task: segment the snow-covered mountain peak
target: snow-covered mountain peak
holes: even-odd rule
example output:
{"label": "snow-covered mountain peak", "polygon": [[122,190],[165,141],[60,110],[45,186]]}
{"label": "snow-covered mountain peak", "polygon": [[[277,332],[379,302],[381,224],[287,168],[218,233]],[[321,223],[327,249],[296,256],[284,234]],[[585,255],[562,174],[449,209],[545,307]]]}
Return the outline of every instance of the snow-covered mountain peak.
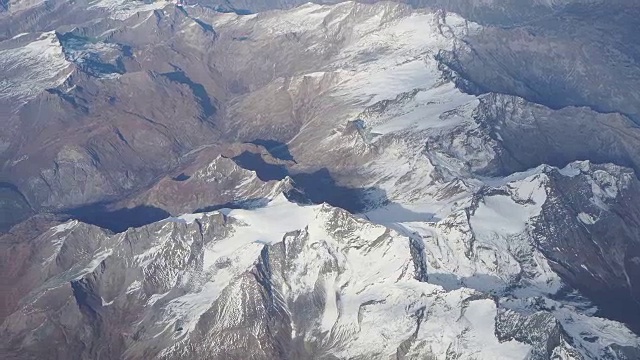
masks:
{"label": "snow-covered mountain peak", "polygon": [[153,12],[151,11],[162,9],[167,6],[174,3],[173,1],[165,0],[142,1],[132,0],[98,0],[92,2],[88,9],[92,9],[93,8],[106,10],[111,18],[118,20],[125,20],[139,13],[146,12]]}
{"label": "snow-covered mountain peak", "polygon": [[[57,239],[68,238],[61,247],[43,251],[53,251],[51,264],[60,264],[80,243],[68,239],[84,239],[87,231],[94,231],[91,243],[83,245],[90,256],[71,267],[50,267],[50,272],[42,278],[43,284],[24,305],[30,312],[12,314],[8,321],[42,321],[45,329],[56,329],[58,318],[42,319],[43,305],[66,307],[56,301],[57,294],[69,294],[77,305],[67,316],[82,324],[82,312],[89,311],[102,317],[135,308],[127,322],[120,325],[125,334],[136,334],[138,346],[128,349],[128,356],[137,356],[142,352],[163,358],[173,358],[192,351],[225,356],[256,351],[252,341],[240,340],[229,342],[229,338],[246,339],[245,334],[254,333],[262,351],[315,355],[328,353],[340,358],[358,354],[376,357],[401,351],[407,354],[428,354],[438,357],[454,352],[460,356],[475,356],[480,359],[491,359],[508,354],[508,358],[522,358],[548,352],[570,351],[595,356],[612,341],[605,333],[614,331],[620,343],[636,347],[638,340],[616,324],[593,318],[575,323],[582,316],[578,309],[550,299],[541,301],[556,302],[553,311],[529,300],[543,295],[525,287],[500,301],[503,292],[491,292],[491,277],[483,278],[478,273],[456,286],[438,267],[425,264],[424,245],[429,258],[429,243],[420,246],[414,235],[404,236],[392,229],[355,217],[344,210],[325,205],[300,206],[279,195],[264,207],[250,210],[230,209],[178,217],[115,235],[104,234],[97,238],[94,227],[84,228],[75,221],[59,225],[43,236]],[[484,215],[490,223],[495,223],[497,200],[487,200],[476,212],[471,222]],[[496,247],[496,238],[487,243],[489,230],[475,229],[477,242]],[[578,334],[593,336],[595,342],[575,342]],[[26,335],[12,330],[11,337],[20,338]],[[428,278],[420,273],[430,268]],[[550,350],[542,345],[554,342]],[[271,338],[277,327],[278,339]],[[448,247],[456,243],[447,239]]]}
{"label": "snow-covered mountain peak", "polygon": [[0,42],[0,65],[5,71],[6,76],[0,82],[0,99],[12,102],[16,107],[34,98],[47,88],[53,88],[62,84],[73,70],[73,66],[65,57],[62,45],[55,31],[36,34],[31,34]]}

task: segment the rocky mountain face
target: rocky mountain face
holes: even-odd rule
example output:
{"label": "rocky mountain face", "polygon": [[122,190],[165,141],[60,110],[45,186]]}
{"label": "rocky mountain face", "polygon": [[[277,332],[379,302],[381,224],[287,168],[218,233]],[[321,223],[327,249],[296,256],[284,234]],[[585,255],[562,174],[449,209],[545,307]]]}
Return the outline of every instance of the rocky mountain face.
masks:
{"label": "rocky mountain face", "polygon": [[604,6],[599,1],[457,1],[306,4],[276,1],[173,3],[105,0],[94,2],[8,3],[0,17],[0,121],[0,228],[0,353],[6,359],[175,359],[640,359],[640,205],[637,78],[638,42],[632,34],[638,8],[623,0]]}
{"label": "rocky mountain face", "polygon": [[[495,205],[503,201],[518,209],[516,190],[513,195],[487,195],[467,221],[474,227],[479,221],[486,226],[475,230],[476,239],[460,235],[461,226],[451,228],[450,222],[465,222],[458,215],[434,224],[432,237],[420,238],[374,224],[327,205],[300,207],[281,196],[257,210],[234,210],[183,216],[113,235],[97,227],[73,221],[52,228],[30,242],[29,261],[35,265],[19,274],[20,283],[34,290],[7,305],[17,310],[3,320],[2,332],[8,358],[52,357],[50,344],[62,342],[54,357],[117,358],[342,358],[357,356],[382,359],[394,354],[403,358],[461,356],[520,358],[634,358],[638,353],[638,339],[620,324],[583,314],[588,303],[577,294],[554,300],[552,296],[563,284],[534,246],[545,237],[534,232],[528,236],[512,225],[508,237],[491,237],[500,224]],[[508,183],[536,189],[530,204],[519,209],[527,217],[544,210],[545,183],[555,176],[588,179],[588,175],[572,173],[589,166],[583,163],[562,171],[546,169]],[[441,264],[431,264],[428,255],[443,250],[448,247],[450,256],[437,256]],[[457,262],[459,279],[446,272],[449,260]],[[593,225],[585,212],[572,222]],[[598,273],[600,265],[591,261],[593,268],[582,270]],[[501,251],[513,239],[509,252]],[[474,262],[479,258],[495,262]]]}

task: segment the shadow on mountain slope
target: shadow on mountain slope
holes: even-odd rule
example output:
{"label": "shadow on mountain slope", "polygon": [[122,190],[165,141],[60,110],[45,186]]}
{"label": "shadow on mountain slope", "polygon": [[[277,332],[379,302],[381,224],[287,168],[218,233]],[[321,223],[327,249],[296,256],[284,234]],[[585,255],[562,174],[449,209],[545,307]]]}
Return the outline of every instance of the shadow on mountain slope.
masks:
{"label": "shadow on mountain slope", "polygon": [[507,284],[504,280],[492,275],[482,274],[477,274],[467,277],[459,277],[453,274],[447,273],[428,273],[428,282],[435,285],[439,285],[447,291],[453,291],[464,287],[469,288],[483,292],[488,292],[492,290],[507,286]]}
{"label": "shadow on mountain slope", "polygon": [[5,182],[0,182],[0,234],[10,229],[14,225],[26,219],[35,213],[25,195],[13,184]]}
{"label": "shadow on mountain slope", "polygon": [[353,188],[338,185],[331,175],[328,169],[323,168],[311,173],[305,173],[291,174],[290,176],[298,187],[308,198],[313,203],[327,203],[333,206],[342,208],[352,213],[356,213],[364,211],[373,204],[385,204],[389,202],[386,191],[377,187]]}
{"label": "shadow on mountain slope", "polygon": [[257,145],[262,146],[270,153],[270,155],[277,159],[288,161],[295,161],[294,157],[290,152],[287,144],[273,140],[257,139],[250,142],[249,143]]}
{"label": "shadow on mountain slope", "polygon": [[169,80],[175,82],[185,85],[191,90],[193,94],[198,100],[202,109],[205,120],[206,119],[216,114],[216,108],[212,100],[203,85],[195,82],[186,75],[183,71],[176,69],[176,71],[162,74],[164,76]]}
{"label": "shadow on mountain slope", "polygon": [[[587,107],[599,113],[608,114],[614,113],[621,114],[640,124],[640,105],[634,95],[640,81],[640,72],[637,65],[640,60],[640,45],[633,29],[638,29],[640,10],[629,3],[620,7],[607,5],[585,6],[574,4],[554,14],[525,24],[507,28],[489,27],[478,33],[465,37],[465,45],[452,51],[442,51],[435,56],[447,74],[451,71],[456,74],[454,80],[460,89],[471,94],[497,93],[514,95],[556,110],[571,107]],[[617,41],[610,41],[611,34],[616,34]],[[500,39],[500,45],[495,47],[496,39]],[[536,59],[535,64],[531,63],[531,59]]]}
{"label": "shadow on mountain slope", "polygon": [[261,154],[246,151],[232,158],[235,163],[242,168],[256,172],[257,175],[260,180],[265,181],[282,180],[288,175],[288,171],[285,165],[279,164],[273,164],[265,161]]}
{"label": "shadow on mountain slope", "polygon": [[268,203],[268,199],[262,198],[252,198],[233,202],[229,202],[221,204],[212,205],[201,208],[195,210],[194,213],[203,213],[215,211],[223,209],[248,209],[266,205]]}
{"label": "shadow on mountain slope", "polygon": [[76,208],[65,212],[70,218],[101,227],[117,233],[125,231],[131,227],[138,227],[162,220],[170,216],[170,213],[160,208],[145,205],[132,208],[128,208],[110,209],[107,203],[99,203]]}
{"label": "shadow on mountain slope", "polygon": [[[354,188],[338,185],[328,169],[324,168],[308,173],[303,172],[293,173],[285,165],[267,162],[262,154],[246,151],[232,158],[238,166],[255,172],[262,181],[278,181],[283,180],[288,176],[292,179],[294,188],[286,191],[285,195],[292,201],[307,204],[311,203],[316,204],[326,203],[330,205],[344,209],[352,213],[362,212],[373,206],[377,206],[391,203],[384,190],[376,187],[360,188]],[[105,228],[117,233],[122,232],[131,227],[138,227],[164,219],[170,216],[169,212],[164,209],[153,206],[143,205],[132,208],[115,208],[115,203],[98,203],[80,207],[64,212],[71,218]],[[194,212],[206,212],[218,210],[224,208],[251,208],[263,206],[269,201],[265,198],[253,198],[251,199],[234,199],[234,201],[220,204],[210,204],[202,208],[194,209]],[[293,159],[286,145],[271,141],[259,141],[272,149],[277,146],[283,157]],[[188,179],[187,175],[181,174],[174,180],[181,181]]]}
{"label": "shadow on mountain slope", "polygon": [[[248,170],[254,171],[262,181],[283,180],[287,175],[293,180],[297,189],[313,204],[327,203],[333,206],[342,208],[352,213],[363,212],[373,201],[377,204],[385,204],[389,202],[385,191],[377,187],[361,188],[351,188],[337,184],[330,172],[327,168],[322,168],[312,172],[290,172],[286,165],[269,163],[259,154],[246,151],[232,159],[237,165]],[[286,144],[271,141],[257,140],[262,145],[269,145],[270,150],[276,148],[283,158],[285,153],[290,160],[295,162]]]}

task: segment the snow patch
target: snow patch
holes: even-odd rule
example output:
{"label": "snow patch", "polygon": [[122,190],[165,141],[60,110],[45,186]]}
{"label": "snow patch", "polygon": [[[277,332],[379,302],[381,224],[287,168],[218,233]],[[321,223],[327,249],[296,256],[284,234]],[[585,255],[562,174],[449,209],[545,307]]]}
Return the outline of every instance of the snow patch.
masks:
{"label": "snow patch", "polygon": [[72,220],[56,226],[55,226],[50,229],[53,233],[50,235],[56,235],[60,233],[69,231],[76,227],[79,223],[77,220]]}
{"label": "snow patch", "polygon": [[104,306],[108,306],[113,304],[115,300],[115,299],[111,301],[107,302],[106,300],[105,302],[105,299],[101,297],[101,305]]}
{"label": "snow patch", "polygon": [[577,217],[581,222],[587,225],[591,225],[596,223],[598,220],[598,219],[589,214],[582,212],[580,212]]}
{"label": "snow patch", "polygon": [[67,233],[73,230],[79,223],[76,219],[62,224],[60,224],[49,229],[49,232],[52,232],[51,237],[52,237],[51,244],[52,248],[52,252],[50,256],[42,263],[43,266],[48,264],[55,260],[57,256],[58,256],[67,237]]}
{"label": "snow patch", "polygon": [[99,0],[92,3],[92,4],[88,9],[96,8],[108,10],[110,18],[117,20],[125,20],[140,12],[152,11],[162,9],[173,2],[169,1],[157,0],[150,2],[123,0]]}
{"label": "snow patch", "polygon": [[3,47],[4,43],[0,43],[0,65],[3,69],[6,77],[0,80],[0,99],[11,99],[17,107],[34,98],[46,89],[56,87],[62,84],[71,73],[72,64],[66,60],[62,47],[54,31],[43,33],[34,41],[19,47]]}
{"label": "snow patch", "polygon": [[573,177],[577,176],[584,172],[588,171],[590,167],[590,163],[587,161],[576,161],[578,162],[573,162],[561,169],[559,169],[559,173],[564,176]]}
{"label": "snow patch", "polygon": [[250,241],[258,241],[265,244],[272,244],[281,241],[285,233],[301,229],[313,219],[318,208],[314,206],[302,206],[289,202],[282,193],[270,201],[266,207],[251,210],[235,209],[225,209],[221,210],[222,213],[240,221],[244,230],[244,235],[253,239]]}
{"label": "snow patch", "polygon": [[[491,237],[491,234],[501,234],[505,235],[522,233],[526,228],[527,223],[534,217],[538,216],[547,197],[544,179],[546,179],[546,175],[537,175],[534,178],[517,182],[518,186],[514,186],[511,195],[495,195],[484,197],[482,202],[476,210],[471,219],[472,226],[476,235]],[[514,200],[525,200],[531,202],[524,204],[520,204]]]}
{"label": "snow patch", "polygon": [[142,288],[142,284],[140,281],[136,280],[135,280],[128,286],[125,292],[126,294],[130,294],[135,292],[141,289]]}
{"label": "snow patch", "polygon": [[198,220],[200,220],[206,215],[202,213],[197,213],[195,214],[185,214],[180,216],[176,218],[171,218],[169,219],[173,219],[168,221],[172,221],[181,222],[186,224],[190,224]]}
{"label": "snow patch", "polygon": [[81,269],[77,271],[75,277],[74,275],[74,280],[80,280],[86,275],[92,272],[107,258],[113,253],[113,249],[102,249],[96,253],[90,261]]}
{"label": "snow patch", "polygon": [[13,40],[18,39],[29,34],[30,33],[22,33],[18,34],[12,37],[11,39]]}

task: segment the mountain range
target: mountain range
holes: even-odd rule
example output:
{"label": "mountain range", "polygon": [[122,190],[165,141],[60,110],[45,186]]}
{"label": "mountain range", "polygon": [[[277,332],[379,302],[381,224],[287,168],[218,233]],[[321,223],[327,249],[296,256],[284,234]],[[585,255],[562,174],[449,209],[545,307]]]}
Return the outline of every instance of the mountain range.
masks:
{"label": "mountain range", "polygon": [[636,37],[640,8],[631,1],[539,0],[354,2],[250,1],[15,1],[0,4],[0,234],[0,355],[12,359],[640,359],[640,146],[640,43]]}

